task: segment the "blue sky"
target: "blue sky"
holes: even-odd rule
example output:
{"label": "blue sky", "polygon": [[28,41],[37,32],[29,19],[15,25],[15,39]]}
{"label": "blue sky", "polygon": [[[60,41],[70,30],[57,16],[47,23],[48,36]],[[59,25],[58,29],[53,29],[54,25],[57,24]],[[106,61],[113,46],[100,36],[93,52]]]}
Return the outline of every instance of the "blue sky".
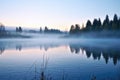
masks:
{"label": "blue sky", "polygon": [[92,22],[94,18],[99,18],[99,17],[103,20],[107,14],[109,15],[110,19],[112,19],[114,14],[116,13],[119,17],[120,15],[120,5],[119,7],[120,0],[0,0],[0,22],[7,26],[19,26],[33,28],[37,28],[47,26],[50,28],[54,28],[64,30],[69,30],[70,26],[70,25],[75,24],[81,24],[79,25],[85,24],[88,19],[90,19]]}

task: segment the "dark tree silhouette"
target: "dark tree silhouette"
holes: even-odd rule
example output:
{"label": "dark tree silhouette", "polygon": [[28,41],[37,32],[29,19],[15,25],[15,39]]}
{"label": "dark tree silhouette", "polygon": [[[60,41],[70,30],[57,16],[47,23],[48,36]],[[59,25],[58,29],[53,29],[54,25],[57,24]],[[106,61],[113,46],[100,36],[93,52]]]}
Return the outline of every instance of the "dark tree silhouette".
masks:
{"label": "dark tree silhouette", "polygon": [[47,26],[45,26],[44,32],[48,32],[49,28],[48,30]]}
{"label": "dark tree silhouette", "polygon": [[107,30],[108,29],[109,23],[109,16],[107,14],[106,17],[104,21],[103,22],[103,31],[104,29]]}
{"label": "dark tree silhouette", "polygon": [[49,29],[46,27],[45,26],[44,33],[62,33],[60,30],[56,29]]}
{"label": "dark tree silhouette", "polygon": [[116,14],[115,13],[113,20],[115,22],[119,21],[118,20],[118,18]]}
{"label": "dark tree silhouette", "polygon": [[19,32],[22,32],[22,28],[20,26],[19,28]]}
{"label": "dark tree silhouette", "polygon": [[81,25],[77,24],[75,25],[75,29],[74,29],[76,33],[79,33],[80,31],[80,26]]}
{"label": "dark tree silhouette", "polygon": [[93,32],[94,31],[100,31],[102,29],[101,24],[101,20],[100,17],[97,21],[97,19],[94,19],[92,27]]}
{"label": "dark tree silhouette", "polygon": [[40,26],[40,33],[42,33],[42,28]]}
{"label": "dark tree silhouette", "polygon": [[99,32],[102,28],[102,25],[101,20],[99,17],[98,23],[97,27],[98,26],[97,30],[98,28]]}
{"label": "dark tree silhouette", "polygon": [[113,20],[112,28],[116,30],[120,29],[119,28],[119,24],[117,15],[115,13]]}
{"label": "dark tree silhouette", "polygon": [[81,29],[80,30],[80,26],[78,24],[74,26],[73,24],[70,29],[70,33],[74,33],[72,34],[77,33],[88,32],[93,31],[91,32],[96,31],[101,31],[106,30],[104,31],[109,31],[113,30],[116,31],[120,30],[120,17],[119,19],[116,13],[113,18],[113,20],[109,20],[109,16],[107,14],[106,17],[103,22],[102,24],[100,17],[99,19],[94,19],[93,21],[93,25],[90,20],[88,20],[85,27]]}
{"label": "dark tree silhouette", "polygon": [[79,24],[74,25],[76,26],[72,25],[71,24],[70,33],[73,34],[75,33],[75,34],[80,32],[80,28]]}
{"label": "dark tree silhouette", "polygon": [[98,20],[96,19],[94,19],[92,27],[92,31],[96,31],[98,28]]}
{"label": "dark tree silhouette", "polygon": [[74,33],[74,29],[75,29],[74,25],[72,25],[71,24],[70,33]]}
{"label": "dark tree silhouette", "polygon": [[112,28],[113,21],[111,20],[109,23],[108,29],[110,30],[114,30],[114,28]]}
{"label": "dark tree silhouette", "polygon": [[17,26],[16,28],[16,32],[19,32],[19,30]]}
{"label": "dark tree silhouette", "polygon": [[5,29],[5,27],[1,22],[0,25],[0,38],[3,37],[4,37],[8,34],[7,33]]}
{"label": "dark tree silhouette", "polygon": [[0,24],[0,33],[3,32],[5,32],[5,27],[1,22]]}
{"label": "dark tree silhouette", "polygon": [[92,24],[90,20],[88,20],[86,24],[86,31],[90,31],[92,26]]}
{"label": "dark tree silhouette", "polygon": [[16,32],[22,32],[22,27],[18,26],[20,27],[16,27]]}

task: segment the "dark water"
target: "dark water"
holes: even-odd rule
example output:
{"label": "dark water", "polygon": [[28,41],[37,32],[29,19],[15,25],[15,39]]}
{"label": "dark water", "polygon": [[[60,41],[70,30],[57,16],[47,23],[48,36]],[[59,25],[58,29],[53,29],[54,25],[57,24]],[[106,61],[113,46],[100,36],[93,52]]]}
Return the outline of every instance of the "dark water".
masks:
{"label": "dark water", "polygon": [[35,38],[33,39],[0,39],[0,80],[40,80],[41,74],[41,72],[44,72],[44,76],[49,79],[46,80],[93,80],[120,80],[120,40],[112,39],[85,39],[57,39],[50,38],[52,39],[42,38]]}

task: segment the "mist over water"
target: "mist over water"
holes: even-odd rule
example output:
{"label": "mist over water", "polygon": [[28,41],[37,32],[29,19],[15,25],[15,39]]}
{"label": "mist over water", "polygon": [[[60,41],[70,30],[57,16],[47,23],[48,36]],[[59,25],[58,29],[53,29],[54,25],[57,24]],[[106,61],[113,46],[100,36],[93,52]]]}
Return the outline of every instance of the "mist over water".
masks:
{"label": "mist over water", "polygon": [[[96,80],[118,80],[120,79],[119,74],[120,76],[120,39],[116,39],[112,38],[113,39],[108,38],[102,39],[92,38],[86,39],[88,38],[67,38],[63,37],[66,35],[62,34],[40,34],[42,35],[33,34],[33,38],[16,38],[4,39],[6,38],[0,39],[0,80],[9,80],[7,79],[14,80],[30,80],[34,79],[35,75],[35,64],[38,73],[37,73],[36,77],[39,79],[41,69],[41,65],[43,60],[43,56],[45,56],[48,58],[48,62],[47,67],[45,71],[46,76],[50,76],[54,80],[62,80],[63,74],[65,78],[65,80],[90,80],[94,77],[96,77]],[[30,34],[25,34],[28,35],[32,35]]]}
{"label": "mist over water", "polygon": [[[72,38],[74,37],[68,38],[63,37],[65,36],[65,34],[61,35],[62,34],[40,34],[42,35],[38,34],[33,34],[33,37],[31,38],[4,38],[0,39],[0,45],[1,49],[3,47],[7,49],[14,48],[17,46],[22,46],[24,48],[31,47],[35,47],[44,46],[42,47],[46,46],[50,46],[54,45],[53,46],[57,45],[61,46],[59,45],[69,45],[73,44],[83,46],[99,47],[104,48],[111,47],[115,48],[114,47],[120,48],[116,46],[119,46],[120,44],[120,39],[112,38],[90,38],[76,37]],[[30,35],[32,34],[28,34],[26,35]]]}

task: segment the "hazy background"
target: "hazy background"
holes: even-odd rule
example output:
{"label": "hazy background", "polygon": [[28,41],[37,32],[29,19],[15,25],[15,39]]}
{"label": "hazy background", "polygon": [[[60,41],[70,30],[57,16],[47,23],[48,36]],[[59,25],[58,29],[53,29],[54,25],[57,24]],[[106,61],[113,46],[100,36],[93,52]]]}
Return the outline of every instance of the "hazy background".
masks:
{"label": "hazy background", "polygon": [[66,30],[68,31],[70,27],[71,24],[77,24],[77,23],[81,25],[86,23],[86,22],[89,18],[91,21],[95,18],[96,18],[100,17],[102,21],[105,17],[107,13],[108,14],[110,19],[112,19],[112,18],[115,13],[119,15],[120,15],[120,9],[119,5],[120,1],[118,0],[81,0],[0,0],[0,22],[6,25],[7,26],[20,26],[30,28],[37,28],[42,27],[43,29],[46,25],[47,26],[50,28],[55,28],[66,31]]}

